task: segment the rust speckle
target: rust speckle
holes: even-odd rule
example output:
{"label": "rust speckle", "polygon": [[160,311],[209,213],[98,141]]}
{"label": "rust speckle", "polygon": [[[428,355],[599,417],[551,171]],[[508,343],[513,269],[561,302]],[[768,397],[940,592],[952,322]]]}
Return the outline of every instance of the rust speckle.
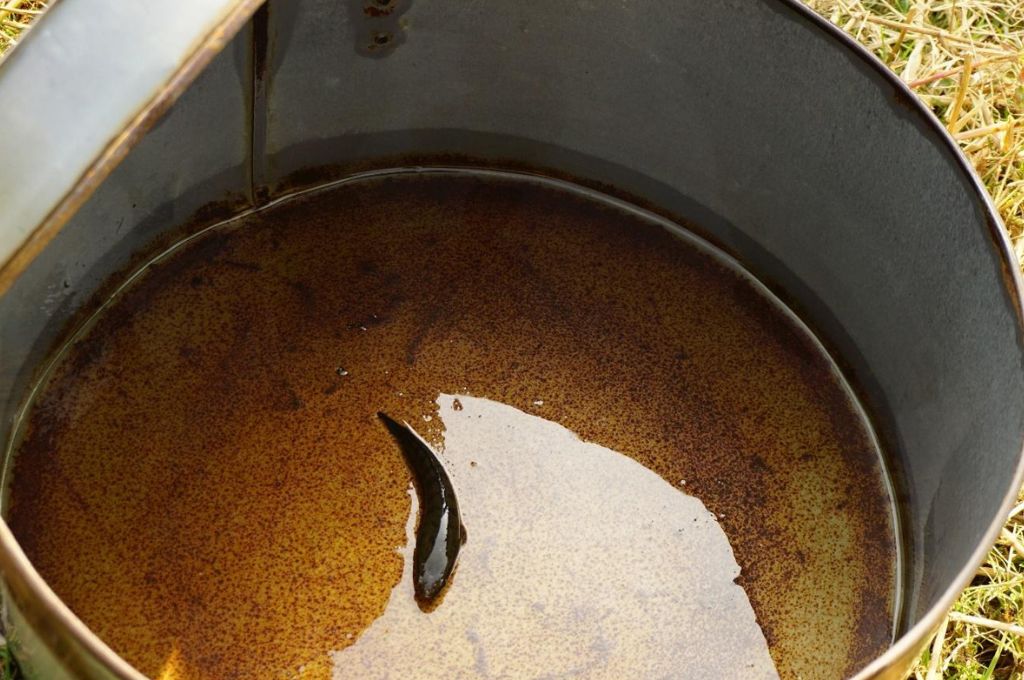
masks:
{"label": "rust speckle", "polygon": [[884,487],[868,432],[815,344],[735,272],[660,228],[591,200],[529,182],[408,174],[350,184],[291,201],[199,237],[147,271],[109,307],[56,371],[34,405],[15,463],[10,524],[29,557],[58,594],[105,641],[151,678],[172,669],[175,678],[266,677],[330,677],[329,652],[351,645],[382,611],[401,573],[400,547],[410,508],[408,471],[374,416],[383,410],[422,425],[428,441],[441,441],[435,401],[439,393],[480,395],[509,405],[543,401],[543,415],[590,441],[626,454],[699,498],[728,533],[745,589],[783,677],[836,677],[874,657],[889,644],[894,548]]}
{"label": "rust speckle", "polygon": [[349,0],[349,21],[353,31],[352,38],[356,52],[364,57],[379,58],[387,56],[405,41],[408,24],[402,16],[409,8],[412,3],[408,0]]}
{"label": "rust speckle", "polygon": [[396,8],[399,4],[398,0],[370,0],[364,5],[363,12],[369,17],[381,17],[388,16],[394,13]]}

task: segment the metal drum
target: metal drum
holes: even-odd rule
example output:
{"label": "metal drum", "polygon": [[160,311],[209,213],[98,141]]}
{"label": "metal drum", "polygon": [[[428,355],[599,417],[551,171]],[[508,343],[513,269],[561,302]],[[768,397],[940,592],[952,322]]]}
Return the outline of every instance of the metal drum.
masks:
{"label": "metal drum", "polygon": [[[574,3],[384,0],[177,1],[133,5],[102,0],[59,2],[0,67],[0,92],[23,92],[0,108],[0,398],[3,442],[12,442],[37,379],[55,348],[148,256],[181,238],[308,190],[393,168],[473,169],[552,178],[640,208],[647,216],[687,225],[699,239],[742,266],[801,319],[828,351],[866,409],[886,459],[897,505],[900,585],[891,647],[845,671],[857,678],[899,678],[992,546],[1022,479],[1024,379],[1020,274],[992,203],[953,141],[906,87],[868,53],[794,0]],[[143,677],[87,628],[44,582],[5,523],[0,532],[5,630],[29,678],[137,679]]]}

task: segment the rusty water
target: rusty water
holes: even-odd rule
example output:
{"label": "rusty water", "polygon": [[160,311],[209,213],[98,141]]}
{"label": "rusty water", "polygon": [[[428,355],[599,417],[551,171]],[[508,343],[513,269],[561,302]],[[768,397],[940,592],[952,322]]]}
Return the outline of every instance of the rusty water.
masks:
{"label": "rusty water", "polygon": [[[694,667],[703,651],[743,642],[733,661],[785,677],[835,677],[852,672],[890,645],[899,597],[898,532],[884,460],[865,413],[824,348],[798,319],[736,263],[691,234],[641,209],[566,182],[516,173],[419,169],[369,173],[284,199],[186,239],[145,266],[61,349],[28,405],[15,443],[7,518],[31,560],[51,586],[100,637],[148,676],[162,678],[329,677],[357,654],[381,668],[409,662],[431,676],[438,667],[481,675],[552,671],[550,649],[585,665],[597,656],[608,669]],[[380,410],[409,421],[446,455],[467,519],[467,557],[441,606],[426,619],[405,618],[410,474],[375,414]],[[570,619],[594,633],[580,650],[554,644]],[[508,425],[509,459],[502,461],[491,428],[499,420]],[[481,551],[490,544],[498,575],[483,589]],[[620,563],[623,578],[606,592],[594,592],[595,580]],[[532,448],[512,445],[530,422],[545,433]],[[560,517],[578,525],[582,541],[559,540]],[[583,514],[567,500],[576,486],[593,510]],[[683,517],[696,518],[699,534],[672,523]],[[621,478],[603,500],[592,491]],[[629,642],[646,627],[649,647]]]}

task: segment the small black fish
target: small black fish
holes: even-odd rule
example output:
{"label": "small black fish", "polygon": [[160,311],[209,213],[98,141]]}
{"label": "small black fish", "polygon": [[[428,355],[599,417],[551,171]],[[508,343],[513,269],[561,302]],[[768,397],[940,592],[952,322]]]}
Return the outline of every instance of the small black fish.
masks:
{"label": "small black fish", "polygon": [[416,597],[422,609],[429,610],[434,599],[441,593],[455,568],[460,549],[465,537],[458,504],[450,479],[431,447],[406,423],[397,422],[379,411],[378,416],[398,442],[412,473],[419,498],[420,506],[414,553],[413,574]]}

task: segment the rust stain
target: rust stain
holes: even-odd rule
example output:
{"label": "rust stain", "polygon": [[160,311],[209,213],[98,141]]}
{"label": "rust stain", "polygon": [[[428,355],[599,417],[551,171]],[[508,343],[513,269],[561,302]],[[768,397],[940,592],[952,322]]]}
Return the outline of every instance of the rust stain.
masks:
{"label": "rust stain", "polygon": [[353,31],[352,38],[355,51],[363,57],[381,58],[390,54],[405,41],[408,22],[401,17],[411,8],[411,0],[348,0],[349,22]]}
{"label": "rust stain", "polygon": [[368,0],[364,5],[363,12],[369,17],[379,17],[388,16],[394,13],[399,4],[399,0]]}
{"label": "rust stain", "polygon": [[872,443],[818,348],[741,277],[667,232],[610,207],[532,183],[446,176],[380,178],[297,199],[198,238],[146,273],[105,312],[57,371],[37,401],[15,463],[10,524],[29,556],[53,588],[95,632],[148,676],[157,674],[173,653],[180,678],[273,677],[303,670],[303,677],[329,677],[328,652],[349,645],[382,611],[402,568],[395,548],[405,542],[408,473],[375,418],[377,410],[423,424],[423,434],[438,442],[437,393],[466,393],[526,408],[541,399],[545,417],[604,447],[625,453],[702,500],[727,532],[742,570],[741,578],[783,677],[835,677],[873,658],[889,644],[894,548],[887,501]]}

